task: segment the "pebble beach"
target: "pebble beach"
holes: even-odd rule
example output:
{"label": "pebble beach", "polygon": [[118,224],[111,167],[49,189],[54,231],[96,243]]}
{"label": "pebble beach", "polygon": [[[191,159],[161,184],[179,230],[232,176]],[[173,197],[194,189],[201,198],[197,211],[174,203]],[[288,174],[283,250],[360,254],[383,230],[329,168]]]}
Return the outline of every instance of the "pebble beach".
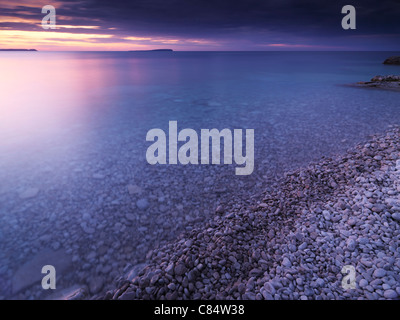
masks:
{"label": "pebble beach", "polygon": [[[285,173],[284,177],[266,189],[261,200],[256,203],[233,208],[227,212],[217,212],[206,224],[183,233],[178,239],[149,252],[145,263],[131,266],[125,269],[125,274],[118,279],[114,289],[91,299],[146,299],[168,300],[175,299],[268,300],[297,299],[303,300],[348,299],[399,299],[400,293],[400,127],[393,126],[383,134],[379,134],[339,155],[311,163],[305,167]],[[352,266],[354,271],[353,288],[344,287],[342,282],[345,275],[341,272],[344,266]],[[70,299],[79,298],[81,291],[70,292]]]}

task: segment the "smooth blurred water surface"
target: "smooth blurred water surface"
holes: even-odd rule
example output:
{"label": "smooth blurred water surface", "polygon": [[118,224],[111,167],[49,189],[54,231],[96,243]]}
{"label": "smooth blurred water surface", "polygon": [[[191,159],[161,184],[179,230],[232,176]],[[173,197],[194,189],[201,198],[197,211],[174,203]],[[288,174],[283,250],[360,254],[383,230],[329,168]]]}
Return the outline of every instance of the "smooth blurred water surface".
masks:
{"label": "smooth blurred water surface", "polygon": [[[386,66],[382,64],[384,58],[394,53],[382,52],[137,52],[63,52],[59,53],[43,52],[2,52],[0,56],[0,191],[18,188],[14,175],[29,175],[29,170],[36,170],[45,164],[56,167],[59,175],[66,174],[64,164],[78,157],[86,157],[98,162],[107,155],[99,154],[99,160],[91,152],[111,143],[122,149],[125,145],[134,146],[136,140],[144,141],[146,133],[151,128],[167,128],[169,120],[178,120],[179,128],[188,127],[197,130],[204,128],[255,128],[258,139],[263,133],[263,125],[271,125],[274,135],[283,135],[283,139],[289,140],[292,134],[305,133],[303,127],[308,127],[309,135],[326,137],[326,143],[334,144],[338,141],[329,141],[331,136],[322,131],[339,125],[344,134],[358,135],[355,126],[380,128],[375,125],[375,120],[381,117],[385,120],[396,122],[399,116],[397,93],[376,91],[368,91],[343,87],[339,85],[370,79],[373,75],[399,73],[398,66]],[[145,150],[138,148],[129,161],[144,161]],[[313,145],[312,136],[305,139],[304,144]],[[7,179],[4,174],[12,174],[12,178]]]}
{"label": "smooth blurred water surface", "polygon": [[[15,257],[22,259],[29,253],[29,246],[21,231],[29,226],[39,232],[49,232],[60,215],[75,214],[79,207],[92,208],[114,201],[110,195],[120,184],[124,187],[133,179],[138,183],[152,179],[143,169],[146,165],[145,155],[148,144],[145,140],[147,131],[153,128],[161,128],[167,131],[168,121],[178,120],[178,129],[247,128],[255,129],[256,169],[252,175],[262,176],[266,168],[295,168],[319,157],[341,151],[371,134],[383,131],[387,125],[400,123],[400,101],[398,92],[352,88],[342,85],[367,80],[378,74],[400,74],[400,67],[383,65],[382,60],[396,53],[385,52],[0,52],[0,219],[12,226],[16,224],[12,249],[10,239],[3,243],[3,255],[11,261],[11,248]],[[40,202],[31,212],[29,201],[19,199],[22,191],[33,187],[40,191],[33,201]],[[172,179],[180,182],[184,174],[180,171],[161,176],[159,183],[166,188]],[[106,176],[111,182],[92,183],[95,174]],[[32,225],[36,215],[41,215],[50,224]],[[0,243],[5,232],[0,232]]]}

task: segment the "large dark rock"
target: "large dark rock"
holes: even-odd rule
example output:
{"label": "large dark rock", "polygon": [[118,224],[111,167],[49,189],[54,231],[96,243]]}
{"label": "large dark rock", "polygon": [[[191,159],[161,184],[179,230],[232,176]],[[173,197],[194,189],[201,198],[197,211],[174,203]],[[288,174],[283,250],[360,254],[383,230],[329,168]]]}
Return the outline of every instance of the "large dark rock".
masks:
{"label": "large dark rock", "polygon": [[385,89],[388,90],[400,91],[400,75],[388,75],[384,76],[378,75],[374,77],[369,81],[361,81],[354,84],[352,86],[371,88]]}
{"label": "large dark rock", "polygon": [[396,65],[400,65],[400,56],[393,56],[388,58],[382,63],[385,64]]}

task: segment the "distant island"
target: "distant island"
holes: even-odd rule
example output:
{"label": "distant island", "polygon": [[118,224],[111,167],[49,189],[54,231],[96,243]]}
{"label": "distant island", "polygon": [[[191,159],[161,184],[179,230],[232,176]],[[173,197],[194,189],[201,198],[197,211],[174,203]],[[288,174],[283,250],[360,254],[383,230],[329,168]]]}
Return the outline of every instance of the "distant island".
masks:
{"label": "distant island", "polygon": [[130,50],[127,52],[171,52],[174,50],[170,49],[155,49],[151,50]]}
{"label": "distant island", "polygon": [[37,51],[39,50],[33,49],[0,49],[0,51]]}

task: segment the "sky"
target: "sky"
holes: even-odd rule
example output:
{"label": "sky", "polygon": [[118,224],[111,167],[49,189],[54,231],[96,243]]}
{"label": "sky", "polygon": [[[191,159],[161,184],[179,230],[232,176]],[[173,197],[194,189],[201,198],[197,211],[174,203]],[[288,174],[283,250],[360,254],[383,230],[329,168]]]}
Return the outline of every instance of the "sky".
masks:
{"label": "sky", "polygon": [[[0,0],[0,49],[19,48],[33,48],[43,51],[60,51],[147,50],[165,48],[181,51],[248,51],[281,50],[359,50],[400,51],[400,0],[277,0],[72,0]],[[345,15],[341,12],[343,5],[353,5],[356,10],[356,30],[344,30],[341,25],[342,19]],[[42,7],[46,5],[52,5],[56,10],[56,29],[42,29]]]}

